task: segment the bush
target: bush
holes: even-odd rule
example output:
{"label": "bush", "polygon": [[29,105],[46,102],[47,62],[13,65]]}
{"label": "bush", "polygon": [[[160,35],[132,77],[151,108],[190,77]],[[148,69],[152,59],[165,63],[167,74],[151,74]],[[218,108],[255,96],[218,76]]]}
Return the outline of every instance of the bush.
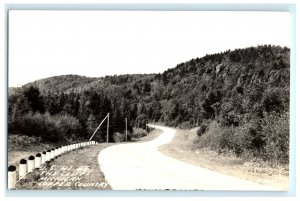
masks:
{"label": "bush", "polygon": [[[250,151],[253,146],[253,139],[256,139],[257,136],[252,136],[250,131],[255,131],[253,124],[249,124],[237,127],[232,127],[234,126],[229,127],[223,126],[219,124],[215,121],[212,121],[208,126],[203,134],[194,142],[199,144],[198,145],[199,148],[203,148],[207,147],[218,152],[218,153],[231,152],[235,153],[238,156],[242,155],[242,154]],[[204,130],[205,126],[204,124],[202,129]],[[199,128],[198,132],[201,133],[201,131]]]}
{"label": "bush", "polygon": [[264,96],[262,100],[264,108],[266,112],[276,112],[278,113],[283,111],[284,109],[284,107],[282,97],[282,93],[280,89],[271,89],[273,90],[269,90],[264,93]]}
{"label": "bush", "polygon": [[190,129],[192,126],[190,122],[191,121],[188,121],[181,123],[179,126],[180,129]]}
{"label": "bush", "polygon": [[40,144],[42,139],[40,138],[42,137],[31,137],[24,135],[15,134],[13,135],[8,135],[8,148],[9,150],[14,149],[14,150],[18,149],[27,148],[33,145],[34,144]]}
{"label": "bush", "polygon": [[198,145],[195,145],[196,148],[205,148],[207,147],[212,149],[213,150],[218,150],[220,145],[221,134],[222,129],[221,129],[219,124],[215,121],[211,121],[208,125],[207,131],[202,135],[199,137],[195,139],[194,143]]}
{"label": "bush", "polygon": [[127,139],[124,138],[126,138],[125,134],[119,132],[115,132],[113,135],[113,138],[114,142],[123,142]]}
{"label": "bush", "polygon": [[273,113],[266,116],[263,121],[262,128],[262,132],[264,133],[265,137],[265,145],[264,149],[265,155],[265,159],[268,160],[272,161],[277,164],[280,163],[284,164],[288,164],[289,162],[289,113],[285,113],[280,115],[277,115]]}
{"label": "bush", "polygon": [[177,127],[178,124],[178,120],[174,120],[170,122],[167,124],[169,127]]}
{"label": "bush", "polygon": [[132,132],[131,137],[135,138],[139,138],[142,137],[147,136],[147,131],[144,129],[138,128],[134,128],[133,130],[133,134]]}
{"label": "bush", "polygon": [[207,133],[208,128],[207,124],[203,123],[202,123],[196,133],[197,133],[198,136],[202,136],[206,131]]}
{"label": "bush", "polygon": [[273,164],[289,164],[289,114],[286,113],[279,115],[275,113],[265,114],[265,118],[261,120],[252,120],[237,127],[228,127],[220,125],[215,121],[213,121],[206,127],[205,123],[201,125],[197,132],[198,137],[194,142],[196,148],[205,148],[207,147],[220,153],[229,152],[233,152],[238,156],[253,157],[273,162]]}
{"label": "bush", "polygon": [[76,135],[80,134],[82,130],[79,121],[75,118],[69,115],[56,115],[52,116],[48,113],[43,114],[37,113],[33,114],[29,113],[14,121],[14,132],[23,134],[29,136],[41,137],[44,141],[56,142],[60,141],[63,142],[67,142],[76,140]]}

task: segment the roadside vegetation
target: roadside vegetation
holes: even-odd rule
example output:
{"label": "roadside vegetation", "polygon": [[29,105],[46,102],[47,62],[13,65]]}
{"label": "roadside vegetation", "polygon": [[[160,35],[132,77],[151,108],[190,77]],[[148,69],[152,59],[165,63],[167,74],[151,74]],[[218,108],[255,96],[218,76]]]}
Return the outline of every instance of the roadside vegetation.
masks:
{"label": "roadside vegetation", "polygon": [[160,151],[165,154],[178,159],[192,164],[228,175],[256,182],[265,185],[273,186],[273,187],[284,190],[288,190],[289,182],[289,168],[288,164],[277,164],[269,161],[265,161],[252,155],[243,155],[237,156],[233,151],[219,152],[215,149],[213,149],[208,146],[199,147],[198,143],[199,139],[197,133],[198,127],[190,130],[177,129],[174,139],[170,143],[160,147]]}
{"label": "roadside vegetation", "polygon": [[[50,172],[54,169],[55,174],[58,175],[65,174],[64,169],[70,168],[74,170],[81,168],[87,168],[90,174],[82,176],[82,179],[77,183],[72,181],[70,186],[59,186],[60,184],[53,182],[54,183],[40,181],[43,170],[36,170],[26,176],[26,179],[19,181],[16,186],[16,189],[23,189],[51,190],[55,189],[62,190],[73,190],[71,189],[80,190],[111,190],[111,187],[107,181],[99,166],[98,157],[99,152],[110,146],[120,143],[102,143],[88,147],[83,147],[67,153],[46,164],[44,169]],[[56,147],[57,143],[43,143],[41,138],[31,137],[24,135],[10,135],[8,139],[8,164],[18,166],[20,159],[26,159],[31,155]],[[147,134],[145,130],[138,129],[136,136],[133,140],[135,142],[143,142],[151,140],[157,137],[162,132],[159,130],[152,130]],[[146,134],[142,136],[138,131]]]}
{"label": "roadside vegetation", "polygon": [[[145,135],[146,126],[147,122],[159,122],[165,125],[185,129],[198,127],[197,136],[193,142],[194,149],[209,149],[219,154],[232,154],[237,157],[252,158],[276,165],[289,165],[289,142],[290,48],[268,45],[261,46],[232,50],[192,59],[158,74],[108,76],[100,78],[90,78],[74,75],[57,76],[36,81],[17,88],[9,88],[8,107],[8,126],[9,134],[18,134],[40,138],[42,143],[66,143],[87,140],[106,115],[110,112],[109,142],[119,142],[124,141],[126,124],[125,118],[127,118],[128,141]],[[106,122],[95,135],[95,140],[99,142],[106,142]]]}
{"label": "roadside vegetation", "polygon": [[[81,168],[86,168],[89,173],[80,177],[80,180],[77,182],[73,181],[68,185],[64,186],[64,183],[60,186],[62,182],[55,182],[39,180],[45,175],[42,175],[43,170],[36,170],[33,172],[28,174],[25,179],[18,182],[15,189],[42,190],[55,190],[53,189],[62,190],[111,190],[111,186],[109,184],[105,179],[105,177],[101,170],[101,167],[99,167],[98,159],[98,155],[100,151],[107,147],[112,145],[112,143],[107,144],[102,142],[102,144],[94,145],[90,147],[79,148],[79,149],[72,151],[61,156],[46,165],[45,169],[50,173],[56,174],[55,178],[59,178],[59,175],[63,175],[66,174],[65,169],[75,170]],[[77,171],[69,171],[70,174]],[[23,156],[27,153],[22,152]]]}

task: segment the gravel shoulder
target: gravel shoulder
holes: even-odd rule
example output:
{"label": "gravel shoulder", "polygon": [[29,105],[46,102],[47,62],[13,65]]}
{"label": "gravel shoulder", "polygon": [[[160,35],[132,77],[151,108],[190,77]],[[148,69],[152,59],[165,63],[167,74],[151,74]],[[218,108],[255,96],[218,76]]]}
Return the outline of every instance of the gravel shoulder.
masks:
{"label": "gravel shoulder", "polygon": [[188,163],[201,167],[224,174],[246,180],[252,181],[260,184],[265,185],[271,186],[282,191],[287,191],[289,187],[289,176],[288,167],[280,166],[273,167],[267,164],[260,161],[255,161],[248,159],[236,157],[234,154],[219,154],[209,149],[200,149],[194,148],[193,140],[195,139],[196,134],[196,130],[186,130],[176,129],[176,133],[175,136],[170,143],[163,145],[159,147],[159,151],[169,156]]}

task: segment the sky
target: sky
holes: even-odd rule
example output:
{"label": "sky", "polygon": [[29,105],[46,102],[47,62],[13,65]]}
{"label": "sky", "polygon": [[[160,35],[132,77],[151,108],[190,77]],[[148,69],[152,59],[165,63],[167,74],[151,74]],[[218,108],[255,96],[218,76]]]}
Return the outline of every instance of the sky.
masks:
{"label": "sky", "polygon": [[16,87],[40,79],[58,75],[74,74],[92,77],[101,77],[107,75],[150,73],[160,73],[190,59],[224,51],[266,44],[270,44],[290,47],[290,14],[286,12],[258,12],[220,11],[216,12],[208,11],[44,11],[14,10],[9,13],[8,79],[10,87]]}

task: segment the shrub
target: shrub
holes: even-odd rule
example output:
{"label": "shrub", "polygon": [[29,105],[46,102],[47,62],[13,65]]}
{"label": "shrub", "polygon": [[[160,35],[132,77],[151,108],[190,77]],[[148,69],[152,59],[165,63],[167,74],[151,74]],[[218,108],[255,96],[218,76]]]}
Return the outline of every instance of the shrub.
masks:
{"label": "shrub", "polygon": [[196,148],[205,148],[207,147],[218,152],[218,153],[231,152],[235,153],[237,156],[252,157],[269,161],[276,165],[277,164],[289,164],[289,113],[283,113],[285,114],[269,113],[265,114],[265,118],[260,120],[252,120],[237,127],[230,127],[222,126],[215,121],[213,121],[207,126],[202,123],[197,133],[199,137],[194,142]]}
{"label": "shrub", "polygon": [[178,123],[178,120],[174,120],[170,122],[169,121],[168,126],[173,127],[177,127]]}
{"label": "shrub", "polygon": [[208,127],[206,123],[202,123],[196,133],[197,133],[198,136],[202,136],[208,129]]}
{"label": "shrub", "polygon": [[269,90],[264,93],[264,96],[262,100],[264,108],[266,112],[275,112],[279,113],[279,112],[283,111],[284,107],[283,104],[282,95],[282,91],[281,93],[280,89],[271,89],[273,90]]}
{"label": "shrub", "polygon": [[51,116],[49,113],[41,114],[37,112],[36,114],[29,113],[16,120],[14,124],[14,132],[21,133],[25,135],[30,136],[41,137],[43,140],[52,142],[65,141],[71,141],[76,140],[76,136],[82,131],[79,121],[75,118],[69,115],[57,115]]}
{"label": "shrub", "polygon": [[273,113],[266,115],[266,116],[263,121],[262,128],[262,132],[264,133],[265,137],[265,145],[264,149],[265,153],[265,159],[272,161],[276,164],[280,163],[284,164],[288,164],[289,162],[289,113],[285,113],[280,115],[277,115]]}
{"label": "shrub", "polygon": [[[239,156],[247,152],[253,152],[254,147],[253,144],[257,138],[259,137],[253,134],[258,133],[257,128],[251,123],[236,127],[231,126],[231,127],[222,126],[215,121],[212,121],[208,126],[205,131],[194,143],[198,143],[198,148],[203,148],[207,147],[220,153],[228,152],[232,152]],[[201,133],[200,128],[197,132]],[[206,127],[203,125],[203,129]]]}
{"label": "shrub", "polygon": [[138,123],[138,125],[144,129],[146,129],[146,125],[149,121],[149,117],[147,115],[143,114],[142,114],[138,116],[136,120]]}
{"label": "shrub", "polygon": [[207,132],[206,132],[202,135],[194,140],[195,146],[197,148],[206,148],[206,147],[210,148],[214,150],[218,150],[220,144],[221,132],[222,129],[221,129],[219,124],[215,121],[211,121],[208,125],[208,127]]}
{"label": "shrub", "polygon": [[115,132],[113,135],[113,138],[114,142],[121,142],[125,141],[126,136],[125,135],[125,134],[119,132]]}
{"label": "shrub", "polygon": [[133,134],[132,132],[131,137],[136,138],[138,138],[143,137],[147,135],[147,131],[144,129],[138,128],[134,128],[133,130]]}
{"label": "shrub", "polygon": [[190,129],[192,126],[190,122],[191,121],[188,121],[181,123],[179,126],[180,129]]}
{"label": "shrub", "polygon": [[40,144],[41,142],[41,137],[31,137],[24,135],[15,134],[13,135],[8,135],[8,148],[9,150],[14,149],[14,150],[17,149],[28,148],[28,147],[33,145],[34,144]]}

